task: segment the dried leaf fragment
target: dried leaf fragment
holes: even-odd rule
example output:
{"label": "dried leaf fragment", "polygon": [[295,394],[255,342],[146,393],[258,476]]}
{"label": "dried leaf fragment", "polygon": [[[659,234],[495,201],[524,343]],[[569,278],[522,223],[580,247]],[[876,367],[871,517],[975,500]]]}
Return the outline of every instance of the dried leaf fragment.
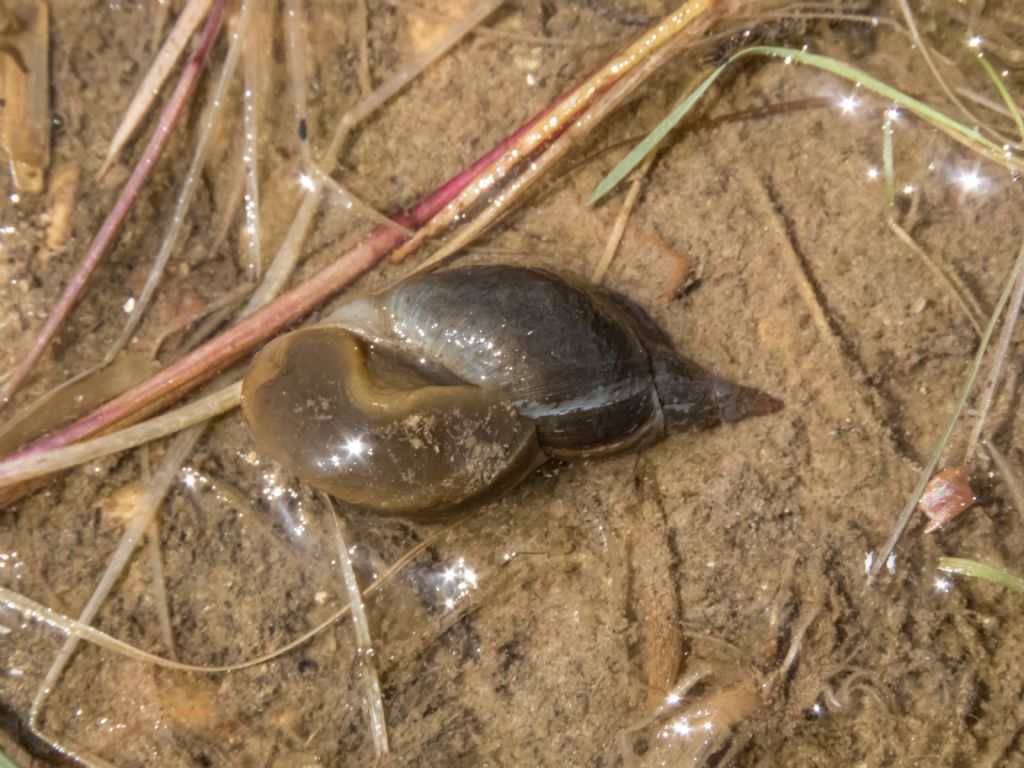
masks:
{"label": "dried leaf fragment", "polygon": [[71,230],[71,217],[74,210],[79,186],[79,169],[77,165],[62,165],[54,168],[48,188],[49,205],[45,221],[46,225],[44,241],[44,248],[40,254],[41,265],[45,267],[53,254],[64,253]]}
{"label": "dried leaf fragment", "polygon": [[18,0],[7,7],[7,28],[3,32],[4,42],[12,50],[6,50],[3,59],[4,110],[3,133],[3,147],[9,160],[14,187],[18,192],[35,193],[42,192],[45,172],[50,162],[50,121],[48,53],[48,7],[40,0]]}
{"label": "dried leaf fragment", "polygon": [[918,503],[918,508],[931,520],[924,530],[927,534],[943,527],[973,505],[976,500],[971,487],[969,473],[962,467],[949,467],[940,471],[929,481]]}

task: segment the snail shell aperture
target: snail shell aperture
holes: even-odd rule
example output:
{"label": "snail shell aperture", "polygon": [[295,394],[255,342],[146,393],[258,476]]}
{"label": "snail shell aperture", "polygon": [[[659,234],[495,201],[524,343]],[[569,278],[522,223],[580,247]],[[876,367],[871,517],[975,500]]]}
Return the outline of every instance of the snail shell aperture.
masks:
{"label": "snail shell aperture", "polygon": [[441,517],[504,492],[549,459],[597,457],[643,447],[668,434],[777,411],[782,404],[764,393],[725,381],[676,353],[669,339],[642,309],[620,295],[542,269],[499,265],[463,267],[415,276],[377,295],[346,304],[322,324],[283,335],[266,346],[253,360],[243,383],[243,409],[257,444],[276,460],[314,486],[357,506],[410,517]]}

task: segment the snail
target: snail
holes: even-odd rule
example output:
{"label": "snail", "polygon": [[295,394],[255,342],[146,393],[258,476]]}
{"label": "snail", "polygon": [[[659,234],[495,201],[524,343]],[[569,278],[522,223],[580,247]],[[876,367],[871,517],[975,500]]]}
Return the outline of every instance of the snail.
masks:
{"label": "snail", "polygon": [[640,307],[621,295],[543,269],[502,265],[474,265],[414,276],[381,293],[345,304],[320,324],[283,335],[264,347],[255,357],[244,377],[242,405],[255,442],[270,456],[315,487],[356,506],[404,517],[439,518],[491,499],[512,487],[548,460],[602,457],[647,446],[669,434],[774,412],[783,404],[762,392],[723,380],[676,353],[668,337]]}

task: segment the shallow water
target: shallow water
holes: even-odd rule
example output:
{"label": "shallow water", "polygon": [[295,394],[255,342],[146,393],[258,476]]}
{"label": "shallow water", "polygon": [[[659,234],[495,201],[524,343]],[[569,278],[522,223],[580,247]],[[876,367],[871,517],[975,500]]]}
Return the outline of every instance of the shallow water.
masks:
{"label": "shallow water", "polygon": [[[428,545],[366,601],[394,765],[1010,766],[1023,764],[1024,622],[1014,593],[937,572],[938,556],[965,556],[1021,569],[1024,529],[999,477],[982,464],[976,472],[981,503],[942,532],[925,536],[917,518],[876,587],[865,590],[865,561],[884,541],[952,409],[977,339],[942,285],[888,229],[882,165],[882,102],[827,74],[792,65],[756,62],[737,72],[705,108],[713,116],[812,97],[824,105],[685,132],[660,152],[605,283],[645,306],[685,353],[723,375],[761,388],[786,401],[781,414],[664,441],[640,455],[548,468],[481,512],[434,526],[348,514],[351,554],[364,587],[420,542]],[[343,619],[281,658],[232,674],[174,673],[83,644],[43,709],[43,726],[67,747],[117,765],[363,765],[375,762],[351,622]],[[159,516],[158,532],[176,655],[194,665],[232,664],[282,646],[332,615],[346,600],[324,501],[259,455],[238,412],[215,421],[188,460]],[[669,4],[510,2],[487,25],[508,35],[473,35],[356,131],[334,177],[378,210],[407,206],[477,157],[635,34],[628,21]],[[59,117],[49,195],[14,201],[4,178],[0,299],[4,370],[18,360],[122,183],[141,142],[101,182],[94,179],[117,122],[152,54],[154,6],[124,2],[93,9],[53,2],[53,109]],[[0,515],[0,583],[72,617],[85,605],[163,446],[95,462],[59,478]],[[896,213],[924,248],[950,265],[990,310],[1023,237],[1018,183],[904,113],[895,122]],[[198,120],[193,108],[117,246],[21,402],[96,361],[115,338],[163,234]],[[233,112],[216,138],[183,247],[131,349],[147,361],[157,338],[247,278],[233,180],[241,118]],[[536,263],[588,276],[599,260],[623,193],[592,209],[583,203],[618,155],[611,153],[557,178],[486,237],[468,258]],[[336,117],[359,97],[357,3],[308,5],[309,135],[314,154],[324,148]],[[5,610],[0,616],[1,748],[21,765],[43,764],[48,751],[23,729],[30,702],[64,637]],[[281,241],[301,193],[284,52],[273,50],[261,153],[264,253]],[[914,94],[939,102],[923,61],[889,28],[835,25],[787,31]],[[150,552],[142,547],[94,623],[117,638],[164,657]],[[376,84],[434,35],[436,24],[390,3],[370,0],[369,68]],[[691,56],[650,84],[591,139],[580,155],[646,131],[674,103],[698,70]],[[341,251],[370,227],[328,197],[307,241],[297,280]],[[997,402],[990,435],[1016,467],[1024,455],[1017,394],[1010,386]],[[76,202],[64,250],[42,248],[60,174],[77,170]],[[1023,41],[1007,5],[987,8],[974,24]],[[359,291],[385,285],[410,267],[386,264],[360,281]],[[956,29],[957,17],[922,8],[924,31]],[[683,295],[665,296],[681,255],[690,265]],[[947,452],[947,464],[961,461],[967,429]],[[159,351],[172,360],[184,335],[178,332]],[[963,58],[965,73],[980,91],[987,85]],[[1007,86],[1020,92],[1020,70],[1008,69]],[[461,14],[470,2],[435,4]],[[1020,369],[1019,342],[1009,367]]]}

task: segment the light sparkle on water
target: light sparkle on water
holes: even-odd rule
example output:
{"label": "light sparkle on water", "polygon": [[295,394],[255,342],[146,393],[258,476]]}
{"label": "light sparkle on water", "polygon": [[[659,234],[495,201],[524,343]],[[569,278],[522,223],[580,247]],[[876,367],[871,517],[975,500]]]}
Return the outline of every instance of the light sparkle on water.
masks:
{"label": "light sparkle on water", "polygon": [[962,189],[966,192],[975,192],[980,190],[984,184],[984,180],[977,171],[960,171],[957,177],[957,182]]}
{"label": "light sparkle on water", "polygon": [[446,567],[440,574],[441,578],[440,583],[434,588],[442,597],[445,608],[451,610],[457,605],[459,601],[469,596],[478,587],[478,577],[475,569],[467,565],[463,557],[458,557],[454,564]]}

